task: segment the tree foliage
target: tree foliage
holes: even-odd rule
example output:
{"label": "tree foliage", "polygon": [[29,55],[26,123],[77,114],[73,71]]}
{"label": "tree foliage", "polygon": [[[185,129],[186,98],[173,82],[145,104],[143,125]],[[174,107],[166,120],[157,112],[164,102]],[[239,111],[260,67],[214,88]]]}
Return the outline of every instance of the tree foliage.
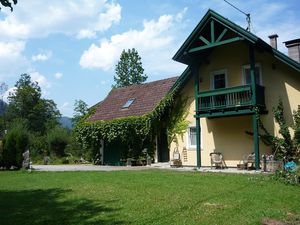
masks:
{"label": "tree foliage", "polygon": [[188,99],[187,98],[183,98],[179,96],[175,102],[174,103],[172,109],[172,113],[168,114],[170,115],[168,119],[168,131],[167,129],[168,137],[168,144],[170,148],[171,142],[175,142],[176,145],[178,145],[178,138],[182,138],[186,131],[188,127],[189,123],[186,119],[188,115],[189,111],[188,109],[187,111],[187,103]]}
{"label": "tree foliage", "polygon": [[28,130],[35,132],[45,133],[47,129],[52,127],[57,124],[57,119],[60,115],[60,114],[53,100],[43,99],[41,96],[41,89],[37,82],[32,82],[30,75],[26,74],[22,74],[19,80],[17,81],[15,86],[16,90],[10,93],[8,98],[9,104],[7,108],[7,118],[10,122],[16,119],[21,119],[27,122]]}
{"label": "tree foliage", "polygon": [[51,153],[52,153],[56,156],[60,157],[64,156],[65,152],[65,149],[68,144],[70,139],[70,135],[67,130],[67,129],[57,126],[48,132],[47,136],[47,140],[50,152]]}
{"label": "tree foliage", "polygon": [[144,70],[142,66],[141,58],[135,48],[131,48],[133,49],[128,49],[128,51],[123,50],[121,54],[120,59],[117,64],[115,68],[116,76],[114,76],[114,81],[117,83],[113,86],[115,87],[121,87],[128,86],[134,84],[139,84],[145,82],[148,78],[146,74],[144,74]]}
{"label": "tree foliage", "polygon": [[[0,0],[0,3],[2,6],[10,8],[11,11],[13,11],[13,9],[12,4],[10,0]],[[13,4],[17,4],[17,0],[12,0]],[[1,6],[0,9],[1,11]]]}

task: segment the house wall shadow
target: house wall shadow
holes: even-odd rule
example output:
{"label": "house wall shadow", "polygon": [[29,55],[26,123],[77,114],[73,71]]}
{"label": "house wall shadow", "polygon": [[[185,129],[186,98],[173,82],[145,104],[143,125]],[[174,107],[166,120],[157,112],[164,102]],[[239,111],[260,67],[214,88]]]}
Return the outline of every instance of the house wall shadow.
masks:
{"label": "house wall shadow", "polygon": [[[248,132],[246,131],[253,132],[252,123],[252,116],[246,115],[247,116],[231,117],[227,117],[210,119],[206,119],[207,129],[211,136],[213,144],[207,145],[212,147],[211,149],[207,149],[211,152],[221,152],[223,155],[226,163],[230,166],[237,166],[235,165],[245,157],[243,156],[250,154],[254,151],[253,136],[246,133]],[[260,141],[260,154],[271,154],[271,149]]]}
{"label": "house wall shadow", "polygon": [[[38,190],[7,191],[0,191],[0,220],[1,225],[18,225],[59,224],[69,225],[80,224],[102,224],[106,225],[119,224],[126,224],[120,220],[116,220],[119,209],[117,208],[109,207],[110,202],[101,202],[101,203],[87,199],[79,198],[81,199],[67,199],[66,201],[65,195],[72,191],[71,190],[55,189],[42,190],[36,189]],[[98,218],[100,214],[102,218]]]}

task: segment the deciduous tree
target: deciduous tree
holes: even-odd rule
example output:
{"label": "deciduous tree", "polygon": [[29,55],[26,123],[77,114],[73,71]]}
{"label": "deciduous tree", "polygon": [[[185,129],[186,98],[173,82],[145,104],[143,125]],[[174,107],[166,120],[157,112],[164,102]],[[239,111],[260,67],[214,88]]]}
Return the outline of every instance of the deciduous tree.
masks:
{"label": "deciduous tree", "polygon": [[8,98],[9,104],[7,108],[7,117],[10,122],[16,119],[21,119],[27,121],[27,125],[30,131],[45,133],[47,129],[53,127],[57,124],[57,120],[60,114],[53,100],[43,99],[41,96],[41,89],[37,82],[32,82],[30,75],[26,74],[22,74],[20,78],[17,82],[15,86],[16,90],[10,93]]}

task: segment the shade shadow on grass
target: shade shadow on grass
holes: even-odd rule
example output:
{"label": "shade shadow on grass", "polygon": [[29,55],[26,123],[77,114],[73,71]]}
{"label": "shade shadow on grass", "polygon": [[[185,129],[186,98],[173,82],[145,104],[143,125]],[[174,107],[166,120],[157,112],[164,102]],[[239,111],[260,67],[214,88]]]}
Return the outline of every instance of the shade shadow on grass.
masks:
{"label": "shade shadow on grass", "polygon": [[115,224],[125,224],[125,222],[120,220],[115,219],[118,218],[118,213],[119,209],[106,206],[112,203],[110,202],[101,202],[101,203],[88,199],[66,199],[65,196],[69,194],[73,190],[55,189],[50,189],[42,190],[38,189],[38,190],[6,191],[0,191],[0,225],[40,225],[38,224],[46,225],[53,225],[60,224],[64,225],[83,224],[87,225],[98,224],[110,225]]}

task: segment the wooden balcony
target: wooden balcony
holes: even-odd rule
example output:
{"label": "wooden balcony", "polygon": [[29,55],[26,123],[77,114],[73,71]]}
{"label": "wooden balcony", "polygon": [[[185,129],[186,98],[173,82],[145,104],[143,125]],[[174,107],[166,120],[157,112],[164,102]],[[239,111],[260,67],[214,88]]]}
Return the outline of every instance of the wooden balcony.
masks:
{"label": "wooden balcony", "polygon": [[[242,85],[244,86],[239,86],[201,92],[198,95],[198,101],[199,109],[196,116],[201,117],[213,117],[228,116],[242,114],[248,114],[253,113],[253,105],[251,85]],[[264,87],[259,85],[256,86],[257,100],[257,106],[261,108],[265,108],[264,91]]]}

